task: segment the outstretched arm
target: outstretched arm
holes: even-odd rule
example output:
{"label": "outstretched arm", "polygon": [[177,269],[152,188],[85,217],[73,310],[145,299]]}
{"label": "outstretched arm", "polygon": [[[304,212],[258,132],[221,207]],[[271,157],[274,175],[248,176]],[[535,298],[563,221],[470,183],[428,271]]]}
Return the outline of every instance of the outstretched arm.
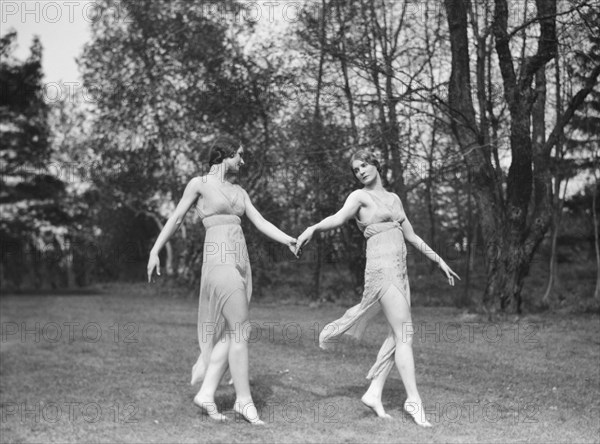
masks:
{"label": "outstretched arm", "polygon": [[157,239],[151,251],[147,267],[148,282],[151,282],[152,275],[155,268],[158,276],[160,274],[160,268],[159,253],[164,246],[181,225],[185,216],[190,208],[195,202],[200,194],[201,179],[197,178],[193,178],[187,185],[182,197],[175,210],[166,222]]}
{"label": "outstretched arm", "polygon": [[300,249],[311,240],[314,233],[328,231],[339,227],[355,216],[362,205],[358,190],[351,193],[346,200],[342,208],[335,214],[327,217],[318,223],[306,229],[298,239],[297,249]]}
{"label": "outstretched arm", "polygon": [[247,192],[243,190],[245,202],[245,211],[248,218],[256,227],[260,231],[268,237],[278,242],[288,246],[293,253],[295,254],[296,239],[288,235],[283,232],[270,222],[266,220],[254,206],[251,201]]}
{"label": "outstretched arm", "polygon": [[444,260],[415,233],[411,224],[405,217],[402,227],[405,240],[413,245],[418,250],[431,260],[436,263],[445,274],[448,279],[450,285],[454,285],[454,277],[460,280],[459,276],[446,264]]}

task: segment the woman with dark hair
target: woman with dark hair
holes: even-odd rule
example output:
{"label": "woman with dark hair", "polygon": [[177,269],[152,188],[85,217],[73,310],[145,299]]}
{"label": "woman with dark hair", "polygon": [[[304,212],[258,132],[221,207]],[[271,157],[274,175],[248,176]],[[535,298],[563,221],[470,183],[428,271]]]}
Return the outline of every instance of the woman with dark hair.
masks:
{"label": "woman with dark hair", "polygon": [[281,231],[263,218],[253,205],[246,191],[232,182],[243,164],[244,147],[236,140],[231,138],[221,138],[214,143],[209,156],[210,171],[205,176],[195,177],[189,182],[179,203],[159,235],[151,251],[147,269],[149,283],[154,270],[160,275],[159,252],[181,224],[188,210],[194,205],[206,230],[203,253],[198,316],[198,335],[200,346],[200,355],[192,371],[192,384],[203,381],[194,401],[205,413],[215,420],[227,420],[225,416],[218,412],[214,399],[215,392],[228,366],[230,370],[236,393],[234,411],[253,424],[262,424],[250,392],[248,368],[248,339],[250,332],[248,309],[252,288],[251,270],[240,218],[244,213],[258,229],[269,238],[288,246],[295,255],[296,240]]}
{"label": "woman with dark hair", "polygon": [[335,214],[306,229],[297,240],[297,248],[301,249],[316,233],[331,230],[339,227],[353,217],[367,240],[364,293],[361,302],[348,310],[341,318],[325,326],[319,337],[320,348],[325,348],[344,334],[357,338],[361,337],[369,320],[382,309],[390,327],[390,333],[384,342],[378,354],[377,359],[367,376],[372,383],[360,400],[381,418],[390,418],[383,408],[382,393],[387,376],[395,363],[400,373],[407,395],[404,408],[419,426],[430,427],[423,410],[422,402],[416,384],[412,343],[413,330],[410,308],[410,291],[407,276],[405,240],[410,243],[438,265],[447,278],[450,285],[454,285],[454,277],[459,277],[414,231],[404,212],[400,197],[384,189],[380,175],[380,165],[374,155],[362,149],[352,156],[350,162],[354,176],[363,184],[363,188],[352,192],[347,198],[342,208]]}

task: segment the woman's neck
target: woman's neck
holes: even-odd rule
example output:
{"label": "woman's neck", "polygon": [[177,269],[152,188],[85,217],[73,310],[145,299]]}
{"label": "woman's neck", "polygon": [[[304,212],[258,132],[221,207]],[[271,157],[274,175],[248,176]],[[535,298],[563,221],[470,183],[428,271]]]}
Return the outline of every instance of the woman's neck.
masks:
{"label": "woman's neck", "polygon": [[375,191],[377,192],[382,191],[386,191],[382,184],[381,178],[378,176],[373,182],[364,185],[364,189],[370,191]]}
{"label": "woman's neck", "polygon": [[208,175],[218,181],[222,183],[228,182],[231,183],[234,176],[228,172],[225,166],[221,163],[222,164],[216,164],[211,166]]}

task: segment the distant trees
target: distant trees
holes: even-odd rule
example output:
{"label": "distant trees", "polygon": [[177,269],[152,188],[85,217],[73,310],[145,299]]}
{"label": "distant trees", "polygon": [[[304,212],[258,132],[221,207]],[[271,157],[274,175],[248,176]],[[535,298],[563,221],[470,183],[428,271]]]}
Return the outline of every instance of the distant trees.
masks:
{"label": "distant trees", "polygon": [[[597,215],[596,198],[580,197],[564,203],[565,184],[597,173],[599,98],[598,14],[587,0],[526,0],[522,2],[447,0],[441,3],[382,0],[321,0],[301,9],[297,22],[277,27],[245,20],[243,2],[162,0],[151,2],[102,0],[96,3],[100,16],[92,24],[92,37],[79,60],[89,103],[44,103],[39,92],[41,87],[37,43],[30,59],[20,64],[9,58],[11,36],[2,39],[2,141],[3,181],[2,205],[20,217],[2,217],[2,238],[17,243],[49,231],[53,242],[92,244],[104,253],[95,261],[77,260],[87,252],[63,248],[59,267],[70,285],[100,278],[141,279],[148,249],[190,177],[206,172],[205,158],[211,139],[221,133],[235,134],[245,143],[249,164],[240,179],[264,217],[294,234],[338,209],[349,192],[357,186],[347,165],[350,154],[360,148],[373,150],[383,162],[385,186],[399,194],[418,233],[447,258],[461,258],[454,264],[463,279],[464,291],[454,293],[458,305],[475,305],[491,314],[498,310],[520,310],[523,304],[522,288],[539,246],[550,232],[551,270],[543,303],[550,305],[558,274],[561,216],[571,221],[588,211]],[[336,298],[341,294],[327,285],[361,288],[364,265],[363,238],[353,222],[316,240],[300,266],[312,281],[301,289],[311,299]],[[163,259],[167,269],[190,283],[199,279],[203,231],[193,215],[166,247]],[[257,291],[278,279],[275,252],[264,238],[246,226]],[[28,174],[30,164],[51,160],[89,166],[88,172],[76,170],[67,184],[51,174]],[[484,262],[486,285],[481,295],[471,291],[481,272]],[[9,265],[10,250],[3,249],[3,273]],[[333,285],[323,270],[339,272]],[[33,92],[18,96],[13,92],[22,89]]]}
{"label": "distant trees", "polygon": [[49,108],[44,101],[41,60],[42,48],[39,40],[34,39],[29,58],[22,63],[12,57],[17,33],[12,32],[0,37],[0,215],[0,235],[1,243],[0,280],[5,288],[20,288],[22,284],[49,287],[65,286],[60,266],[63,259],[62,250],[68,242],[68,232],[67,225],[69,218],[60,202],[65,193],[65,183],[55,174],[56,170],[51,163],[52,151],[48,121]]}

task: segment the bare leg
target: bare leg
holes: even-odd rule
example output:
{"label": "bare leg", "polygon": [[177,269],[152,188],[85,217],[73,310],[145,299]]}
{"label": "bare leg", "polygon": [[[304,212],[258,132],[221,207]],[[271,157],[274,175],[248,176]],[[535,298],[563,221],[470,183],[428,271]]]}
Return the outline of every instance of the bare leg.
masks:
{"label": "bare leg", "polygon": [[384,371],[372,379],[369,388],[362,397],[361,400],[364,404],[375,412],[377,416],[381,418],[390,419],[390,415],[386,413],[382,403],[382,396],[383,388],[390,371],[391,367]]}
{"label": "bare leg", "polygon": [[429,427],[432,425],[426,420],[421,399],[417,389],[416,382],[413,352],[412,348],[413,332],[412,321],[409,302],[396,287],[391,286],[385,294],[380,299],[384,313],[393,331],[396,342],[395,361],[397,367],[400,373],[407,395],[407,399],[404,405],[404,409],[410,414],[418,425]]}
{"label": "bare leg", "polygon": [[194,399],[194,403],[213,419],[221,421],[227,420],[227,416],[220,414],[214,401],[214,396],[219,383],[222,378],[227,366],[230,344],[230,337],[226,334],[223,339],[218,342],[214,347],[212,351],[208,367],[200,389]]}
{"label": "bare leg", "polygon": [[246,297],[243,293],[239,292],[230,296],[223,309],[223,314],[226,320],[230,342],[228,358],[230,370],[236,393],[236,400],[234,406],[234,411],[243,416],[249,423],[260,425],[265,423],[259,419],[258,412],[253,402],[250,390],[249,377],[248,348],[248,340],[250,333],[250,326],[248,318],[248,305]]}

